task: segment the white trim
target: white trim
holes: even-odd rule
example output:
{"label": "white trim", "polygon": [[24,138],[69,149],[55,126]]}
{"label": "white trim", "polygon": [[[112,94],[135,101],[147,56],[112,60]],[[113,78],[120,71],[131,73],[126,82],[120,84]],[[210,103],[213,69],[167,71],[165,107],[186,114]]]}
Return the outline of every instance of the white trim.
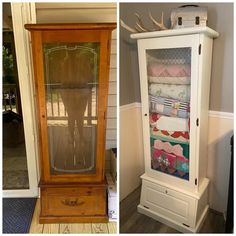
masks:
{"label": "white trim", "polygon": [[[234,113],[226,112],[217,111],[209,110],[208,116],[211,117],[221,118],[226,119],[234,119]],[[120,111],[123,111],[136,108],[141,108],[142,106],[143,105],[139,102],[136,102],[132,103],[120,106]]]}
{"label": "white trim", "polygon": [[190,28],[174,29],[172,29],[160,31],[147,32],[143,33],[139,33],[131,34],[130,38],[136,39],[153,38],[171,36],[183,35],[198,34],[204,34],[208,36],[213,38],[217,38],[219,35],[219,33],[212,29],[208,27],[194,27]]}
{"label": "white trim", "polygon": [[141,108],[142,106],[142,104],[137,102],[133,102],[135,103],[132,103],[120,106],[120,112],[123,111],[124,111],[136,108]]}
{"label": "white trim", "polygon": [[234,119],[234,113],[225,112],[217,111],[209,111],[209,117],[214,117],[224,119]]}
{"label": "white trim", "polygon": [[30,41],[28,32],[24,28],[24,24],[29,23],[35,22],[35,3],[11,3],[12,18],[14,35],[17,64],[19,82],[20,92],[21,98],[24,127],[26,150],[27,164],[29,180],[29,189],[13,190],[3,190],[3,197],[34,197],[38,196],[38,181],[37,164],[38,152],[37,148],[36,127],[36,123],[34,111],[34,99],[32,83],[32,72],[30,66],[31,57],[30,52]]}

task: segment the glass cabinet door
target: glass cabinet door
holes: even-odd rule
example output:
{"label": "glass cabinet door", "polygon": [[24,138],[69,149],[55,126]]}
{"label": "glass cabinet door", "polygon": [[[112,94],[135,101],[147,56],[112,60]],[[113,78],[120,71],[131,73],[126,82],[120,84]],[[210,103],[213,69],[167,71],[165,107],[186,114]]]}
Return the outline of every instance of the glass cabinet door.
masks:
{"label": "glass cabinet door", "polygon": [[180,178],[189,181],[189,169],[190,157],[189,153],[190,121],[190,96],[191,74],[191,47],[185,47],[181,48],[146,49],[147,74],[148,82],[149,116],[151,163],[151,169],[160,172]]}
{"label": "glass cabinet door", "polygon": [[96,152],[98,93],[98,84],[100,45],[99,43],[44,43],[43,45],[46,105],[47,119],[48,145],[48,150],[50,162],[50,171],[52,175],[67,173],[73,174],[78,173],[95,173],[96,169]]}

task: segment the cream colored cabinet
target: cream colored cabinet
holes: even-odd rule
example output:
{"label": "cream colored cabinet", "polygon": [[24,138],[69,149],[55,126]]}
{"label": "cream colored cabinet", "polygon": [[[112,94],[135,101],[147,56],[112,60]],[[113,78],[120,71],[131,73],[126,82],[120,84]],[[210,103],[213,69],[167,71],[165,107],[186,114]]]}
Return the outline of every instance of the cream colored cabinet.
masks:
{"label": "cream colored cabinet", "polygon": [[218,37],[218,33],[207,27],[191,28],[132,34],[131,38],[137,39],[138,46],[140,81],[142,106],[143,136],[145,167],[145,173],[142,177],[142,190],[139,211],[184,232],[194,232],[198,231],[208,210],[208,191],[209,181],[206,177],[207,163],[208,112],[210,84],[211,65],[213,38]]}

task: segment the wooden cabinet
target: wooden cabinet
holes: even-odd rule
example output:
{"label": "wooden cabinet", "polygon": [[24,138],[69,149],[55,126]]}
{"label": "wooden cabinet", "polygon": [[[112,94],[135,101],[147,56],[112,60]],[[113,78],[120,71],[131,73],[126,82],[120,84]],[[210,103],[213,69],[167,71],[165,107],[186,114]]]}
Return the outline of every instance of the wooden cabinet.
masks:
{"label": "wooden cabinet", "polygon": [[137,39],[138,46],[140,81],[142,106],[143,136],[145,163],[145,173],[142,177],[142,191],[139,211],[165,223],[183,232],[195,232],[199,230],[208,209],[207,197],[209,180],[206,178],[207,162],[208,128],[208,112],[213,38],[218,36],[217,32],[207,27],[199,27],[134,34],[130,37]]}
{"label": "wooden cabinet", "polygon": [[108,91],[111,33],[117,24],[111,23],[99,24],[37,24],[25,25],[26,29],[30,31],[32,43],[33,59],[39,126],[40,160],[41,178],[40,182],[41,194],[41,212],[40,223],[63,222],[104,222],[108,221],[107,212],[106,184],[104,176],[105,164],[105,134]]}

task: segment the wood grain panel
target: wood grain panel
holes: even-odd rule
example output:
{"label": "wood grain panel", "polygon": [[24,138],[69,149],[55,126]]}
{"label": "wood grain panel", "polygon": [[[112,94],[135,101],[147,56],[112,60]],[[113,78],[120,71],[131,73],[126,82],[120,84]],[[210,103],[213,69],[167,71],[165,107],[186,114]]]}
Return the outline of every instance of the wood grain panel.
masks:
{"label": "wood grain panel", "polygon": [[107,225],[108,229],[108,233],[111,234],[116,234],[117,232],[117,223],[115,222],[109,222]]}
{"label": "wood grain panel", "polygon": [[101,223],[99,224],[92,224],[92,233],[99,234],[101,233],[106,234],[108,233],[108,229],[107,224]]}
{"label": "wood grain panel", "polygon": [[44,224],[43,230],[43,234],[58,234],[59,232],[59,224]]}
{"label": "wood grain panel", "polygon": [[82,224],[77,224],[73,223],[75,224],[60,224],[59,231],[60,234],[79,234],[77,233],[84,234],[88,234],[92,233],[92,229],[91,224],[86,223]]}
{"label": "wood grain panel", "polygon": [[39,198],[36,203],[36,204],[32,220],[29,232],[31,234],[42,234],[43,230],[43,224],[39,224],[40,207],[40,203]]}

